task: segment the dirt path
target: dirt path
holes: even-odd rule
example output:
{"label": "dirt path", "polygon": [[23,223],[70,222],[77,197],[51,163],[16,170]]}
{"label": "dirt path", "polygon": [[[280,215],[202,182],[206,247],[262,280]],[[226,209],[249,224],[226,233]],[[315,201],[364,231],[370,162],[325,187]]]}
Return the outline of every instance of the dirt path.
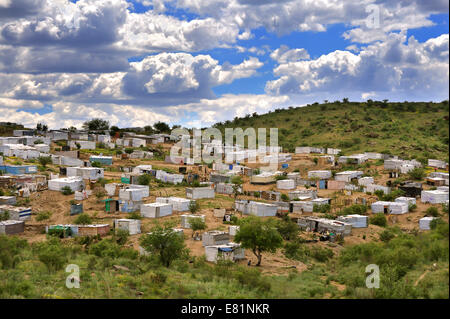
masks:
{"label": "dirt path", "polygon": [[426,270],[416,281],[414,284],[415,288],[421,280],[422,280],[429,271],[430,270]]}

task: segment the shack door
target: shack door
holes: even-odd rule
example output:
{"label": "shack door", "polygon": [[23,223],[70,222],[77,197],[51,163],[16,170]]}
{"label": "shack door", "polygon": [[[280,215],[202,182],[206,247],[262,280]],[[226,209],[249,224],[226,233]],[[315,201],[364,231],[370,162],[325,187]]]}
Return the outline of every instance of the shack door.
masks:
{"label": "shack door", "polygon": [[320,180],[319,183],[319,189],[326,189],[326,180]]}

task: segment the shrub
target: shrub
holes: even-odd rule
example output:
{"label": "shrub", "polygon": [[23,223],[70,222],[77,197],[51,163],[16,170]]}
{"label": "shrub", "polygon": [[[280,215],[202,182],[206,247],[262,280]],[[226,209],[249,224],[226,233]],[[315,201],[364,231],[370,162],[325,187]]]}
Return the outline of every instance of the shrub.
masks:
{"label": "shrub", "polygon": [[299,226],[288,217],[287,217],[283,219],[278,221],[276,227],[281,236],[286,240],[291,240],[297,237],[297,236],[299,232]]}
{"label": "shrub", "polygon": [[151,176],[148,174],[144,174],[137,177],[139,178],[137,180],[139,185],[149,185],[149,184],[151,180]]}
{"label": "shrub", "polygon": [[272,288],[271,287],[270,283],[263,277],[262,277],[260,272],[256,269],[249,269],[241,268],[240,270],[235,273],[235,277],[238,281],[240,284],[248,286],[252,288],[255,288],[262,291],[268,291]]}
{"label": "shrub", "polygon": [[289,196],[288,195],[283,193],[282,195],[281,193],[281,200],[284,201],[289,201]]}
{"label": "shrub", "polygon": [[385,242],[389,242],[391,239],[395,238],[395,233],[390,229],[385,229],[387,230],[383,230],[379,235],[380,240]]}
{"label": "shrub", "polygon": [[331,210],[331,206],[328,204],[325,204],[321,205],[313,205],[313,210],[314,212],[318,212],[324,214],[328,214]]}
{"label": "shrub", "polygon": [[39,221],[46,220],[50,218],[52,214],[50,211],[45,211],[43,212],[39,212],[36,217],[36,220]]}
{"label": "shrub", "polygon": [[140,219],[138,220],[142,219],[142,217],[138,212],[133,212],[129,214],[128,217],[130,219]]}
{"label": "shrub", "polygon": [[377,225],[382,227],[386,227],[387,225],[387,220],[384,214],[382,213],[377,213],[370,217],[369,220],[370,224]]}
{"label": "shrub", "polygon": [[91,161],[91,165],[92,167],[101,168],[102,166],[102,164],[101,163],[97,161],[93,161],[92,163]]}
{"label": "shrub", "polygon": [[435,207],[430,207],[425,211],[425,215],[428,216],[434,217],[438,217],[439,215],[438,209]]}
{"label": "shrub", "polygon": [[70,187],[69,186],[65,186],[61,188],[61,193],[64,195],[69,195],[74,194],[74,193]]}
{"label": "shrub", "polygon": [[57,238],[51,238],[46,242],[40,243],[34,246],[33,248],[37,253],[39,260],[46,265],[49,271],[56,271],[62,269],[67,260],[66,256],[67,252],[63,248]]}
{"label": "shrub", "polygon": [[45,168],[48,164],[52,163],[52,160],[50,156],[40,156],[38,159],[39,163]]}
{"label": "shrub", "polygon": [[412,212],[416,210],[417,209],[417,205],[415,204],[409,204],[408,209],[409,212]]}
{"label": "shrub", "polygon": [[184,242],[183,238],[171,228],[167,225],[163,226],[165,227],[158,226],[152,229],[152,232],[148,234],[141,237],[140,242],[141,246],[147,251],[158,256],[160,261],[164,266],[169,267],[172,263],[174,261],[186,255],[187,253]]}
{"label": "shrub", "polygon": [[190,224],[192,231],[193,229],[193,235],[195,231],[204,230],[208,227],[207,226],[205,222],[200,218],[193,218],[189,220],[189,224]]}
{"label": "shrub", "polygon": [[191,200],[189,204],[189,211],[193,214],[197,212],[198,210],[199,212],[200,207],[199,203],[197,201],[193,200]]}
{"label": "shrub", "polygon": [[367,206],[359,204],[355,204],[341,210],[338,214],[343,216],[346,215],[357,214],[361,215],[365,215],[367,211]]}
{"label": "shrub", "polygon": [[122,246],[128,241],[129,233],[127,230],[121,229],[116,229],[116,230],[114,234],[114,238],[117,244],[121,245]]}
{"label": "shrub", "polygon": [[423,179],[426,175],[425,170],[423,168],[419,168],[417,167],[412,170],[408,172],[408,174],[411,179],[418,180],[423,180]]}
{"label": "shrub", "polygon": [[83,213],[79,215],[78,215],[76,219],[74,221],[75,224],[86,225],[86,224],[90,224],[92,223],[92,219],[91,218],[88,214],[84,213]]}

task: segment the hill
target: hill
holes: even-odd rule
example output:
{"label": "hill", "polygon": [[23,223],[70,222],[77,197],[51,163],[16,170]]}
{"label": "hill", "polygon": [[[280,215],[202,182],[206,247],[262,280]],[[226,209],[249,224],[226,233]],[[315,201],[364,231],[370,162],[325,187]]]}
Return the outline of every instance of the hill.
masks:
{"label": "hill", "polygon": [[364,102],[348,102],[316,103],[302,107],[291,107],[284,109],[277,109],[268,113],[260,115],[255,113],[241,118],[236,118],[232,121],[220,122],[213,125],[224,133],[225,127],[256,128],[278,128],[279,143],[285,151],[294,152],[296,146],[339,147],[344,155],[361,152],[381,152],[399,156],[405,159],[415,158],[423,162],[430,158],[434,158],[448,161],[449,143],[449,109],[448,100],[439,103],[427,102],[409,102],[389,103],[385,101],[370,101]]}

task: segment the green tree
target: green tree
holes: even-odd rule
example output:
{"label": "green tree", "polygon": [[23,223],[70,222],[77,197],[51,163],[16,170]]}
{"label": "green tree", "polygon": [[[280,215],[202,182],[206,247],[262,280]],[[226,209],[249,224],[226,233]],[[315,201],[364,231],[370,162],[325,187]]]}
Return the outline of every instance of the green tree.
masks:
{"label": "green tree", "polygon": [[231,180],[233,193],[234,195],[235,200],[240,193],[241,185],[243,184],[243,180],[242,180],[241,176],[234,176]]}
{"label": "green tree", "polygon": [[45,168],[48,164],[52,163],[52,160],[50,156],[40,156],[38,159],[39,163]]}
{"label": "green tree", "polygon": [[156,123],[152,126],[160,133],[170,133],[170,129],[169,125],[163,122],[160,121]]}
{"label": "green tree", "polygon": [[298,233],[299,233],[299,229],[298,225],[294,222],[287,216],[286,216],[282,219],[277,221],[276,227],[281,236],[286,240],[291,240],[297,237]]}
{"label": "green tree", "polygon": [[235,242],[241,243],[242,248],[252,249],[253,254],[258,258],[257,266],[261,266],[262,253],[267,252],[274,252],[282,246],[282,242],[283,240],[275,225],[273,220],[263,220],[257,217],[252,216],[242,220],[239,230],[234,238]]}
{"label": "green tree", "polygon": [[108,130],[109,128],[109,123],[108,121],[97,118],[93,118],[95,119],[92,119],[83,123],[82,127],[86,130]]}
{"label": "green tree", "polygon": [[157,226],[153,228],[151,233],[148,234],[141,237],[140,241],[140,245],[147,251],[158,256],[161,263],[166,267],[170,267],[173,261],[187,254],[187,251],[185,247],[183,238],[171,228],[167,225],[163,226]]}
{"label": "green tree", "polygon": [[192,233],[192,238],[196,231],[205,230],[207,227],[206,223],[200,218],[191,218],[189,221],[190,226],[193,232]]}

